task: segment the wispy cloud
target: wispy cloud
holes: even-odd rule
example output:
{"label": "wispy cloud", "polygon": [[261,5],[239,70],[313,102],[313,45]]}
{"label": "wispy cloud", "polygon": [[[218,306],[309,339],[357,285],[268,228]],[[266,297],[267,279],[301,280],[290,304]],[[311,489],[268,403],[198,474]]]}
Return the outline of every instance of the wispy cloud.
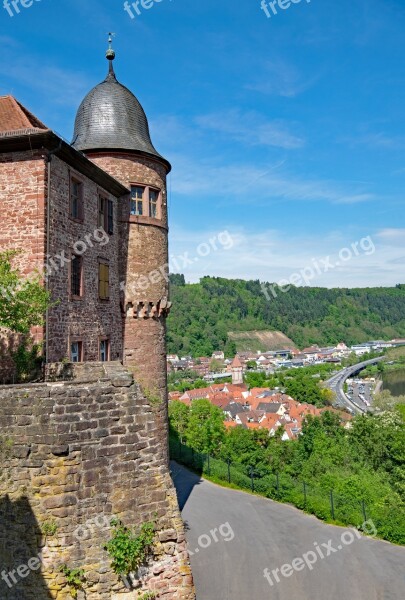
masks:
{"label": "wispy cloud", "polygon": [[377,233],[377,237],[384,243],[388,245],[392,245],[398,247],[405,247],[405,228],[384,228]]}
{"label": "wispy cloud", "polygon": [[306,76],[290,63],[280,59],[265,62],[260,77],[246,84],[246,89],[260,92],[264,94],[280,96],[290,98],[297,96],[311,88],[320,78],[322,73],[315,73],[310,76]]}
{"label": "wispy cloud", "polygon": [[51,97],[52,103],[66,106],[77,106],[79,101],[90,89],[91,83],[85,75],[75,70],[64,69],[50,64],[49,58],[45,64],[43,59],[32,55],[10,38],[3,38],[2,57],[0,64],[0,75],[2,80],[0,84],[0,93],[16,93],[15,90],[23,89],[34,90],[43,98],[43,102],[47,102]]}
{"label": "wispy cloud", "polygon": [[223,203],[232,202],[252,203],[259,206],[271,199],[275,200],[302,201],[312,202],[319,201],[342,204],[352,204],[374,200],[375,196],[359,185],[356,190],[351,182],[347,182],[346,186],[341,182],[328,181],[312,179],[305,180],[288,172],[282,163],[274,163],[273,167],[240,163],[236,164],[218,166],[220,157],[214,157],[214,160],[196,161],[182,155],[172,157],[175,166],[172,182],[174,192],[184,195],[199,197],[208,193],[212,195],[213,191],[220,194]]}
{"label": "wispy cloud", "polygon": [[356,137],[345,138],[343,141],[348,142],[352,145],[364,145],[370,148],[400,149],[405,148],[405,136],[401,136],[389,135],[384,132],[376,132],[372,133],[362,134]]}
{"label": "wispy cloud", "polygon": [[[336,236],[334,231],[326,232],[318,238],[304,235],[294,236],[294,244],[285,244],[285,232],[274,229],[255,231],[249,230],[237,224],[228,223],[221,229],[227,231],[233,240],[233,246],[227,249],[219,248],[208,255],[179,270],[184,273],[187,281],[196,282],[203,276],[208,275],[239,279],[258,279],[262,281],[278,282],[300,271],[329,256],[334,268],[318,274],[312,285],[328,287],[358,287],[375,286],[376,275],[380,285],[394,286],[398,281],[398,264],[403,264],[403,255],[401,251],[376,239],[378,235],[369,234],[375,245],[375,252],[369,254],[370,244],[364,245],[365,250],[353,255],[350,261],[336,265],[341,249],[346,248],[350,251],[352,244],[361,240],[363,235],[348,234]],[[199,244],[215,238],[219,232],[211,229],[184,230],[174,223],[171,233],[172,238],[171,249],[173,255],[181,255],[186,251],[190,257],[195,256]]]}
{"label": "wispy cloud", "polygon": [[195,122],[202,128],[211,132],[216,132],[237,141],[254,146],[258,145],[278,147],[286,149],[293,149],[300,148],[305,144],[303,139],[289,132],[284,122],[277,120],[273,121],[269,121],[259,113],[255,111],[244,111],[236,109],[213,113],[196,117]]}

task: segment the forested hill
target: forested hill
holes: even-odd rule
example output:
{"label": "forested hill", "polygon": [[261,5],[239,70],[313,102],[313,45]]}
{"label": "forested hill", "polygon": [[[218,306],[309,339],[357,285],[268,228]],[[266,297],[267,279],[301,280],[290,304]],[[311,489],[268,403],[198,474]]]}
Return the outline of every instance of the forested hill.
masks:
{"label": "forested hill", "polygon": [[388,339],[405,336],[405,284],[390,288],[333,289],[292,287],[287,293],[274,288],[275,294],[269,291],[266,298],[259,281],[229,280],[221,278],[203,277],[198,284],[185,284],[183,275],[171,275],[171,298],[173,305],[168,322],[168,353],[190,354],[194,356],[210,356],[214,350],[223,349],[230,357],[236,350],[234,342],[228,339],[228,332],[259,330],[277,330],[283,332],[301,348],[312,344],[329,345],[344,341],[349,345],[375,339]]}

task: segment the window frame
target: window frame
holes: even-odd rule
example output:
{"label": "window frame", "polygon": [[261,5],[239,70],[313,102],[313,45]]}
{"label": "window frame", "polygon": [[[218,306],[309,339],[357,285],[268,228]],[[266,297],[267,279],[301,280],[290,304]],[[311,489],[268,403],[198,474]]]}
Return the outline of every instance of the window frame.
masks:
{"label": "window frame", "polygon": [[[99,360],[100,362],[110,362],[111,360],[111,344],[110,337],[104,336],[106,337],[100,337],[99,340]],[[102,354],[101,345],[106,342],[106,359],[103,361],[102,358]]]}
{"label": "window frame", "polygon": [[[106,302],[110,300],[111,287],[110,268],[110,264],[108,260],[99,258],[98,263],[98,296],[100,301]],[[102,278],[103,271],[105,275],[105,268],[107,269],[108,279]],[[107,294],[103,296],[102,290],[107,284]]]}
{"label": "window frame", "polygon": [[[162,220],[162,190],[155,186],[151,185],[135,183],[131,183],[130,186],[131,190],[129,202],[129,217],[145,217],[158,220]],[[135,188],[139,188],[143,189],[143,194],[142,199],[132,199],[132,190]],[[155,215],[152,215],[151,205],[152,207],[151,192],[155,192],[157,195],[156,199],[153,204],[155,205]],[[142,214],[139,214],[138,207],[138,202],[142,202]],[[136,205],[136,212],[132,212],[132,205],[135,201]]]}
{"label": "window frame", "polygon": [[[82,299],[84,295],[84,263],[83,256],[76,254],[72,254],[71,258],[70,267],[69,286],[71,299]],[[77,260],[80,266],[79,279],[80,279],[79,284],[79,294],[74,294],[73,283],[74,281],[73,266]]]}
{"label": "window frame", "polygon": [[108,235],[113,235],[114,231],[114,202],[104,194],[100,191],[98,194],[98,207],[97,218],[98,228],[102,228]]}
{"label": "window frame", "polygon": [[[69,215],[72,220],[79,222],[83,222],[84,218],[84,182],[80,178],[73,174],[70,174],[69,181]],[[76,184],[80,186],[79,188],[80,192],[78,197],[77,195],[77,215],[75,215],[73,209],[74,203],[73,188],[73,184]]]}
{"label": "window frame", "polygon": [[[71,363],[75,364],[84,362],[84,351],[83,340],[80,338],[75,337],[70,339],[69,344],[69,358]],[[77,354],[78,358],[77,362],[73,360],[73,356],[72,347],[75,344],[77,344],[78,348]]]}
{"label": "window frame", "polygon": [[[159,218],[159,213],[160,205],[159,207],[160,199],[160,191],[154,188],[150,187],[149,187],[148,191],[149,209],[149,217],[154,218]],[[156,199],[152,202],[151,196],[151,192],[156,193]],[[154,206],[155,208],[155,213],[153,216],[152,213],[151,207]]]}
{"label": "window frame", "polygon": [[[98,212],[97,223],[99,228],[102,227],[105,231],[106,210],[106,197],[99,193],[98,198]],[[100,209],[102,208],[103,210]]]}
{"label": "window frame", "polygon": [[[144,212],[145,204],[145,197],[147,186],[143,185],[137,185],[139,184],[131,185],[130,200],[130,216],[145,216]],[[141,198],[135,197],[135,199],[132,198],[132,194],[134,189],[141,189],[143,190]],[[142,206],[142,212],[139,212],[138,207],[140,203]],[[135,212],[132,212],[132,205],[135,204]]]}

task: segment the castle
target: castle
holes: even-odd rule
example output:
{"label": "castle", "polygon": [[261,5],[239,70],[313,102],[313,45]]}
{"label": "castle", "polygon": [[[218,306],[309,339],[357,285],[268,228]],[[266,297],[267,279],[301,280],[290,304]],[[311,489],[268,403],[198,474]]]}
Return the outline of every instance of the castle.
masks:
{"label": "castle", "polygon": [[[2,208],[1,250],[22,249],[16,260],[22,274],[41,273],[54,303],[47,313],[44,327],[32,331],[35,341],[42,341],[46,363],[121,360],[150,392],[162,398],[166,395],[165,322],[170,306],[168,299],[168,225],[166,179],[172,166],[155,149],[150,138],[147,117],[137,98],[116,79],[113,66],[115,54],[110,44],[107,54],[109,67],[106,79],[91,90],[81,103],[77,113],[72,144],[68,144],[11,96],[0,97],[0,197]],[[4,357],[0,377],[5,377],[10,366]]]}
{"label": "castle", "polygon": [[[76,596],[93,600],[129,600],[146,597],[173,600],[195,600],[184,529],[169,469],[165,332],[168,309],[168,229],[166,180],[171,164],[156,151],[151,141],[147,118],[137,98],[116,79],[113,66],[115,55],[109,40],[107,78],[89,92],[78,109],[72,144],[67,143],[11,96],[0,97],[0,200],[2,208],[1,250],[20,250],[13,262],[25,278],[37,272],[53,298],[43,326],[31,329],[32,338],[43,345],[46,378],[44,382],[19,385],[1,385],[4,380],[10,381],[13,368],[11,352],[21,340],[8,330],[0,329],[0,563],[0,597],[5,600],[67,600],[71,595],[69,583],[60,570],[62,564],[85,571],[85,589]],[[155,523],[154,557],[149,557],[145,574],[131,573],[132,580],[120,578],[112,569],[105,547],[110,535],[113,516],[134,531],[146,522]],[[37,559],[37,569],[24,568]]]}

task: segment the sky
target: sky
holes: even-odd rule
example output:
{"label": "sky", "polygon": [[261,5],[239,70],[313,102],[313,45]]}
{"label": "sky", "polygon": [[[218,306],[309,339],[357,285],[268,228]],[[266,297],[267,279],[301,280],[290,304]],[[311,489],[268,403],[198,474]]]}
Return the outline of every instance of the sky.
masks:
{"label": "sky", "polygon": [[138,97],[148,116],[153,144],[174,166],[169,178],[170,248],[172,270],[184,273],[187,281],[196,281],[204,275],[275,282],[344,287],[389,286],[405,282],[405,4],[404,0],[282,0],[263,11],[259,0],[143,0],[137,9],[125,10],[123,0],[32,0],[19,0],[19,13],[10,5],[11,16],[0,0],[0,41],[3,55],[0,64],[0,95],[11,94],[61,136],[71,141],[75,115],[82,98],[107,75],[106,49],[109,30],[114,32],[116,78]]}

